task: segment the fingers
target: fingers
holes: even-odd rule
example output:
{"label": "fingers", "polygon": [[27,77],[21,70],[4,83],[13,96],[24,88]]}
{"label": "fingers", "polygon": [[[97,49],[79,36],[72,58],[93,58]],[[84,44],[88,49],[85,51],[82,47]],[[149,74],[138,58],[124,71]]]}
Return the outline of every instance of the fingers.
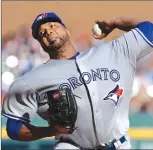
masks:
{"label": "fingers", "polygon": [[92,36],[96,39],[100,39],[98,40],[105,38],[107,36],[105,34],[97,35],[93,34]]}
{"label": "fingers", "polygon": [[96,22],[104,35],[105,33],[106,35],[110,33],[111,29],[111,26],[108,21],[104,21],[100,22],[101,21],[96,21]]}
{"label": "fingers", "polygon": [[110,21],[103,20],[103,21],[96,20],[95,23],[98,24],[99,28],[101,29],[102,33],[101,35],[98,35],[93,32],[93,37],[96,39],[102,39],[106,37],[109,33],[113,31],[114,27],[112,22]]}
{"label": "fingers", "polygon": [[98,24],[104,24],[102,25],[109,26],[110,24],[110,22],[105,20],[101,21],[97,20],[94,22]]}

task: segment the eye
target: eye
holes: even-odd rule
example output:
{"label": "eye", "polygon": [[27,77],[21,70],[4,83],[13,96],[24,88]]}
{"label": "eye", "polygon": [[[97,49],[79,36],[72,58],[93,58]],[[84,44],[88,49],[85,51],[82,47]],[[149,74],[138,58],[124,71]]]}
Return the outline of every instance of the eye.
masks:
{"label": "eye", "polygon": [[57,25],[54,24],[51,24],[50,27],[53,28]]}
{"label": "eye", "polygon": [[45,31],[40,31],[39,34],[39,36],[43,37],[45,35]]}
{"label": "eye", "polygon": [[110,93],[109,95],[110,97],[114,95],[114,93]]}

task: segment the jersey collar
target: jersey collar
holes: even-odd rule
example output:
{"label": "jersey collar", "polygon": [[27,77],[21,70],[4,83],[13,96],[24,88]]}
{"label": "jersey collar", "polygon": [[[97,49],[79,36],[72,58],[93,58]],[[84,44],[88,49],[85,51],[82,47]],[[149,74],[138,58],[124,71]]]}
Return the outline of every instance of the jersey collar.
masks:
{"label": "jersey collar", "polygon": [[75,55],[68,59],[69,60],[75,59],[80,53],[78,51]]}

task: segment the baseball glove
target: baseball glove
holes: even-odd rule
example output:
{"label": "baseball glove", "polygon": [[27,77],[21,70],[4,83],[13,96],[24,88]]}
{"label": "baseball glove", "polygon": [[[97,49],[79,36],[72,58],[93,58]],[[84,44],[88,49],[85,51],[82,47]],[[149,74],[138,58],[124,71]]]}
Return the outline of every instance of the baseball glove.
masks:
{"label": "baseball glove", "polygon": [[61,89],[63,90],[58,89],[50,91],[47,92],[49,108],[48,110],[49,114],[49,120],[50,124],[56,128],[59,132],[64,134],[68,134],[72,133],[75,129],[75,124],[77,117],[77,105],[76,100],[71,90],[67,88],[65,89]]}

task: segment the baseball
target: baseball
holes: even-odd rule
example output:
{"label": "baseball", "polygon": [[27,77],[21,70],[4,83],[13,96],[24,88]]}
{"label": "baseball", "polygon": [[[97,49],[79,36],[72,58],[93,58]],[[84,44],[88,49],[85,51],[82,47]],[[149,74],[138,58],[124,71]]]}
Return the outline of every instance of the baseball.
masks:
{"label": "baseball", "polygon": [[98,24],[94,24],[93,28],[92,29],[93,34],[97,35],[101,35],[102,33],[101,29],[99,28]]}

